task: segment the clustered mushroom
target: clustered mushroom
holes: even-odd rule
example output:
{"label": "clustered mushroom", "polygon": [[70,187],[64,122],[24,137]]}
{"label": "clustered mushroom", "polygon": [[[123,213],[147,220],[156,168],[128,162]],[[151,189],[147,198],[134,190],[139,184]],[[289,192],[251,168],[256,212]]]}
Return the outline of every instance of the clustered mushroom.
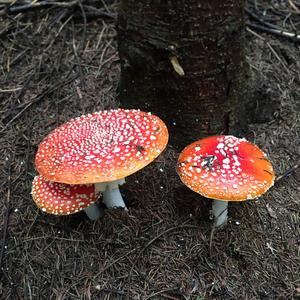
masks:
{"label": "clustered mushroom", "polygon": [[[163,121],[154,115],[137,110],[116,109],[103,111],[78,117],[62,125],[49,134],[40,145],[35,160],[36,168],[40,175],[33,180],[32,194],[35,202],[45,212],[56,214],[73,214],[83,209],[91,219],[97,219],[102,213],[94,202],[103,191],[103,201],[108,208],[120,207],[127,209],[118,187],[125,182],[125,178],[151,163],[166,147],[168,140],[168,131]],[[207,198],[214,199],[211,210],[215,220],[215,226],[220,226],[227,222],[228,201],[242,201],[257,198],[267,191],[273,185],[275,176],[271,163],[263,152],[255,145],[243,139],[225,135],[208,137],[195,142],[185,148],[179,156],[177,170],[182,182],[194,191]]]}
{"label": "clustered mushroom", "polygon": [[[89,197],[92,203],[99,192],[103,192],[103,201],[107,207],[121,207],[126,208],[118,187],[125,182],[125,177],[130,175],[143,168],[154,160],[166,147],[168,140],[168,131],[163,121],[150,113],[134,110],[117,109],[103,111],[78,117],[62,125],[49,134],[40,145],[35,160],[36,169],[42,177],[34,180],[32,192],[34,200],[39,199],[38,207],[48,202],[42,198],[51,193],[62,200],[55,199],[65,208],[63,204],[68,194],[72,197],[77,190],[76,185],[81,185],[82,189],[88,192],[85,197]],[[69,205],[70,210],[65,213],[73,213],[85,206],[83,205],[74,209]],[[44,206],[47,212],[60,213],[60,210],[50,210]],[[79,196],[75,196],[78,203],[85,203]]]}
{"label": "clustered mushroom", "polygon": [[212,206],[212,213],[214,217],[216,226],[221,226],[227,221],[227,209],[229,201],[242,201],[256,198],[262,195],[273,185],[275,176],[271,163],[263,152],[255,145],[243,139],[237,138],[233,136],[212,136],[195,142],[185,148],[180,155],[178,161],[178,173],[183,183],[191,189],[196,192],[207,198],[214,199]]}

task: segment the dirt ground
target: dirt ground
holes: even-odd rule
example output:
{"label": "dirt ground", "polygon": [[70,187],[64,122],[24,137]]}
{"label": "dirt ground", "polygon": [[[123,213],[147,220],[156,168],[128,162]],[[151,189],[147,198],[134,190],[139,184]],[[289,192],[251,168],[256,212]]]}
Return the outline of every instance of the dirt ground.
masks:
{"label": "dirt ground", "polygon": [[[269,155],[279,179],[272,189],[258,200],[230,204],[228,226],[215,232],[211,244],[210,239],[212,223],[209,217],[211,203],[183,186],[174,170],[178,154],[171,146],[153,163],[141,171],[129,177],[122,189],[129,208],[128,212],[108,209],[104,218],[97,221],[89,221],[83,213],[62,217],[44,214],[35,206],[30,195],[32,179],[35,175],[34,157],[39,143],[52,129],[73,117],[116,106],[116,92],[120,69],[116,47],[115,23],[117,4],[111,1],[77,1],[52,5],[42,8],[8,12],[0,5],[0,181],[1,204],[0,233],[0,299],[230,299],[296,299],[300,294],[300,210],[299,193],[300,173],[298,168],[300,156],[300,45],[279,36],[260,32],[251,27],[247,32],[250,50],[247,58],[257,78],[257,110],[265,110],[264,117],[253,118],[258,122],[250,125],[247,138],[261,147]],[[248,4],[248,8],[289,32],[293,32],[300,25],[299,1],[255,1]],[[273,115],[267,115],[274,99],[280,104]]]}

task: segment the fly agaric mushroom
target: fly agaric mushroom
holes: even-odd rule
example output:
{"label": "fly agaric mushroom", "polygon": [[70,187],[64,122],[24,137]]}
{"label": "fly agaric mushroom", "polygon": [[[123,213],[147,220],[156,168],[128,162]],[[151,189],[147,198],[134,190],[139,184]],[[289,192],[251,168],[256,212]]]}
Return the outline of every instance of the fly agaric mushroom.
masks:
{"label": "fly agaric mushroom", "polygon": [[271,163],[263,152],[255,145],[243,139],[237,138],[233,136],[212,136],[195,142],[185,148],[180,155],[178,161],[178,173],[183,183],[191,189],[205,197],[213,199],[212,211],[215,221],[215,226],[220,226],[226,222],[227,218],[227,209],[229,201],[242,201],[256,198],[262,195],[273,185],[275,176]]}
{"label": "fly agaric mushroom", "polygon": [[79,211],[84,210],[88,217],[92,220],[98,219],[101,214],[101,212],[96,204],[94,203],[99,195],[95,190],[94,185],[71,185],[54,182],[52,182],[39,175],[34,178],[32,185],[32,196],[37,206],[47,213],[59,215],[67,215],[79,212]]}
{"label": "fly agaric mushroom", "polygon": [[107,207],[122,207],[126,208],[118,187],[125,182],[125,177],[134,173],[152,162],[166,147],[168,140],[168,131],[163,121],[154,115],[137,110],[116,109],[103,111],[78,117],[62,125],[47,136],[40,145],[35,160],[36,168],[40,174],[51,181],[72,184],[95,184],[95,192],[103,191],[103,201]]}

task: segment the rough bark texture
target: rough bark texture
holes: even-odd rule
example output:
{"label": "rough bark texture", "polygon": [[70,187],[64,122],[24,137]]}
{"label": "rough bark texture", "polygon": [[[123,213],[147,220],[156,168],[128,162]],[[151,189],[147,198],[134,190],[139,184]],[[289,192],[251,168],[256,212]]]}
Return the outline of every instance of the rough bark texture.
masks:
{"label": "rough bark texture", "polygon": [[122,106],[138,108],[155,113],[167,122],[171,135],[171,143],[180,148],[202,137],[213,134],[230,133],[237,134],[245,125],[246,117],[245,112],[248,68],[245,63],[244,42],[244,0],[193,0],[151,1],[123,0],[120,6],[118,28],[119,53],[121,61],[121,75],[119,95]]}

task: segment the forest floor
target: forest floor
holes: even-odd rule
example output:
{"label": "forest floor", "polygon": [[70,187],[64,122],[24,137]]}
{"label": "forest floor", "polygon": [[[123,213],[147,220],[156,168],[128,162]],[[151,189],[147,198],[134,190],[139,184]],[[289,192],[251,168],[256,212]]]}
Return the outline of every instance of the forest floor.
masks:
{"label": "forest floor", "polygon": [[[217,299],[292,299],[300,297],[300,174],[299,169],[300,149],[300,45],[283,37],[260,32],[249,25],[246,36],[249,41],[248,61],[257,78],[257,109],[266,111],[265,118],[256,118],[256,123],[251,124],[246,138],[254,142],[268,154],[274,166],[278,179],[273,187],[259,200],[230,204],[228,225],[215,233],[210,244],[212,223],[209,217],[211,203],[183,186],[175,171],[178,154],[171,146],[149,166],[131,176],[122,188],[129,210],[106,210],[105,218],[95,221],[88,220],[83,213],[62,217],[45,214],[36,207],[31,198],[31,183],[35,175],[34,158],[38,145],[51,130],[73,117],[117,106],[116,93],[120,69],[116,44],[116,18],[117,4],[111,1],[70,1],[32,9],[21,8],[16,3],[8,11],[0,4],[0,160],[0,299]],[[251,11],[289,32],[293,32],[300,25],[299,1],[256,1],[247,5]],[[268,106],[279,103],[275,114],[268,116]]]}

